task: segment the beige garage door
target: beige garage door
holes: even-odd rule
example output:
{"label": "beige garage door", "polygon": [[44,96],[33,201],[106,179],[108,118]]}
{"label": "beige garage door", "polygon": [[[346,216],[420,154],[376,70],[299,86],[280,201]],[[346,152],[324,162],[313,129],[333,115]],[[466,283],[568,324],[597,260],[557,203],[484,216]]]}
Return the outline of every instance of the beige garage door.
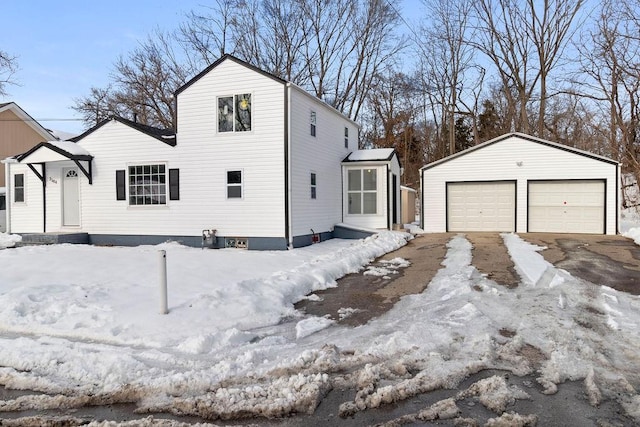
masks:
{"label": "beige garage door", "polygon": [[605,226],[605,182],[597,180],[581,180],[579,181],[552,181],[530,182],[528,186],[528,232],[586,233],[603,234]]}
{"label": "beige garage door", "polygon": [[447,231],[515,231],[515,182],[495,182],[447,183]]}

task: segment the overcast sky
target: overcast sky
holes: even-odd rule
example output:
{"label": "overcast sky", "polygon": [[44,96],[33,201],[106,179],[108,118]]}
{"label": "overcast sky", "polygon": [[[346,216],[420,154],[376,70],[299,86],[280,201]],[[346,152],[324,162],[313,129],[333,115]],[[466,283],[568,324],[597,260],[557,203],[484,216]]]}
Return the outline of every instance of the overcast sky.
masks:
{"label": "overcast sky", "polygon": [[[120,0],[98,1],[76,0],[25,0],[2,2],[0,17],[3,35],[0,39],[0,49],[17,57],[19,69],[15,78],[21,86],[7,86],[8,96],[0,98],[0,102],[15,102],[46,128],[80,134],[84,130],[78,114],[71,109],[75,99],[87,95],[92,86],[101,87],[106,85],[113,63],[119,55],[127,53],[157,27],[166,30],[173,29],[183,20],[186,13],[204,4],[213,4],[213,0]],[[418,8],[421,0],[403,0],[404,8]]]}

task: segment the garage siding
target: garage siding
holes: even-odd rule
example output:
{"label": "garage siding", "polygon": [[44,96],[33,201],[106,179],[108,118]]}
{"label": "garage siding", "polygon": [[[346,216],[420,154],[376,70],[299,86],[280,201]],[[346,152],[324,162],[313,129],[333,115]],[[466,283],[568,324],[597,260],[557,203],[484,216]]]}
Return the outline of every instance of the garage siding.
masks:
{"label": "garage siding", "polygon": [[516,232],[524,233],[528,231],[528,181],[551,180],[597,180],[605,182],[605,204],[606,234],[616,234],[618,221],[618,188],[617,181],[619,165],[613,161],[553,143],[519,134],[511,134],[475,147],[454,157],[425,166],[422,170],[422,227],[427,232],[445,232],[447,228],[447,204],[446,199],[447,183],[478,181],[502,181],[511,180],[516,182]]}

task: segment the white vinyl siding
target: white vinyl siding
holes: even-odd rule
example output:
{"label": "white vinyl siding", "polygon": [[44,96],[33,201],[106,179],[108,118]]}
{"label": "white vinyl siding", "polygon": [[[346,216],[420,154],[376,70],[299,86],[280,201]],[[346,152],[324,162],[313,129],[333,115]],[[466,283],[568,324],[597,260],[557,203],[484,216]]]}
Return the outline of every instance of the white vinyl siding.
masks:
{"label": "white vinyl siding", "polygon": [[529,182],[529,232],[555,232],[603,234],[605,221],[605,183],[601,181],[543,181],[543,182]]}
{"label": "white vinyl siding", "polygon": [[[181,233],[198,234],[204,229],[216,229],[219,236],[285,238],[285,85],[231,60],[225,60],[178,95],[178,144],[175,148],[174,161],[170,167],[180,168],[180,203],[171,203],[171,210],[180,213],[172,217],[170,223],[181,224]],[[251,93],[251,131],[217,133],[217,97]],[[227,176],[226,171],[242,170],[242,198],[227,198]]]}
{"label": "white vinyl siding", "polygon": [[510,232],[515,231],[515,182],[476,182],[470,183],[465,182],[461,183],[447,183],[447,199],[448,231],[452,232],[473,231],[505,231]]}
{"label": "white vinyl siding", "polygon": [[600,159],[574,152],[570,148],[541,142],[516,135],[511,135],[464,154],[423,169],[421,190],[423,227],[426,232],[446,232],[446,182],[479,181],[516,181],[516,232],[523,233],[528,232],[528,185],[529,181],[550,180],[598,180],[605,181],[606,201],[606,234],[615,234],[618,214],[617,205],[617,177],[618,165]]}
{"label": "white vinyl siding", "polygon": [[[317,233],[330,232],[335,224],[343,222],[342,205],[342,181],[341,162],[349,153],[343,142],[344,127],[348,127],[352,135],[357,135],[358,129],[356,125],[327,106],[292,84],[290,88],[289,108],[291,116],[289,123],[291,131],[290,138],[290,166],[291,170],[290,185],[291,232],[292,236],[302,236],[311,234],[311,228]],[[316,121],[320,127],[314,138],[310,133],[310,111],[316,112]],[[316,174],[316,199],[310,198],[310,171]]]}

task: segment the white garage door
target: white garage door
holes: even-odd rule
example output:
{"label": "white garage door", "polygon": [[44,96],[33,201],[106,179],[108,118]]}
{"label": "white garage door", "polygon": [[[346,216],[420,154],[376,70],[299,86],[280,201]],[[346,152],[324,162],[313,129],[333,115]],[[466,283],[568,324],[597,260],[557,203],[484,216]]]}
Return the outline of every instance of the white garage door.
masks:
{"label": "white garage door", "polygon": [[588,233],[603,234],[605,226],[605,181],[587,180],[578,181],[552,181],[530,182],[528,188],[528,232]]}
{"label": "white garage door", "polygon": [[515,231],[515,182],[468,182],[463,183],[447,183],[447,231]]}

